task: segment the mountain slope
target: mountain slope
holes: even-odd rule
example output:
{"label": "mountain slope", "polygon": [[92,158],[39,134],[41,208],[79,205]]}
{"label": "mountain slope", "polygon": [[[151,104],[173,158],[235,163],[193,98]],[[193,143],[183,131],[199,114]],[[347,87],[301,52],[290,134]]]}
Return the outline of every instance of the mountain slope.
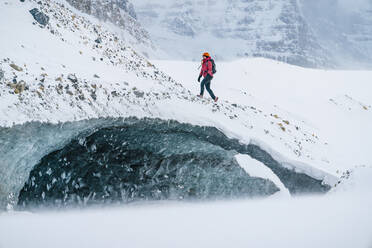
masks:
{"label": "mountain slope", "polygon": [[260,56],[303,66],[317,67],[330,66],[330,60],[325,50],[321,48],[302,16],[296,0],[262,1],[251,1],[233,0],[192,2],[185,0],[175,2],[166,0],[162,0],[155,3],[150,1],[134,1],[139,21],[147,28],[157,45],[170,54],[173,59],[198,59],[203,51],[209,51],[218,59],[229,59],[239,57],[245,57]]}
{"label": "mountain slope", "polygon": [[132,4],[127,0],[106,0],[102,1],[90,0],[66,0],[69,4],[82,12],[96,17],[100,20],[111,23],[119,27],[121,30],[126,31],[132,36],[134,37],[137,43],[141,43],[147,46],[152,46],[149,36],[148,32],[137,22],[136,18],[136,14]]}

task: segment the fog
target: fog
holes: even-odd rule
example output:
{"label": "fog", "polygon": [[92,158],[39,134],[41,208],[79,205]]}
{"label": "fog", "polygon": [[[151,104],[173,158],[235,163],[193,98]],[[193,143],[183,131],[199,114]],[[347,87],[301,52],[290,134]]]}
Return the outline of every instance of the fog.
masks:
{"label": "fog", "polygon": [[[337,0],[336,3],[340,10],[341,10],[347,13],[364,9],[367,9],[371,7],[371,1],[369,0],[356,0],[352,1],[348,0]],[[325,1],[314,1],[317,2],[327,2]]]}
{"label": "fog", "polygon": [[56,247],[155,247],[287,247],[345,247],[368,248],[372,246],[372,221],[370,213],[371,203],[371,198],[363,195],[341,194],[332,196],[296,198],[271,198],[264,200],[253,200],[230,202],[190,203],[160,202],[143,206],[139,205],[110,209],[103,209],[67,212],[41,213],[7,213],[0,216],[0,247]]}
{"label": "fog", "polygon": [[372,63],[372,4],[370,0],[357,0],[353,1],[345,0],[300,0],[303,14],[311,29],[316,35],[319,42],[326,50],[330,52],[340,67],[351,69],[366,69],[371,67]]}
{"label": "fog", "polygon": [[11,211],[0,213],[0,247],[26,247],[31,248],[52,247],[56,248],[75,247],[173,247],[287,247],[307,247],[368,248],[372,247],[371,183],[372,167],[359,167],[342,180],[334,189],[325,195],[315,196],[290,197],[282,194],[277,194],[265,199],[244,199],[233,201],[214,201],[190,202],[168,201],[144,202],[93,209],[62,211],[15,212]]}

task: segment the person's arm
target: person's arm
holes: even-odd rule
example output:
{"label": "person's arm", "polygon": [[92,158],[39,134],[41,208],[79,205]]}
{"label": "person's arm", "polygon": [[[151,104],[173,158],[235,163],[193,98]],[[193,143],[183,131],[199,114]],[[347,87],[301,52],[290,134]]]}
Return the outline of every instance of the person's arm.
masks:
{"label": "person's arm", "polygon": [[201,69],[198,79],[198,82],[200,82],[201,76],[202,78],[203,70],[203,62],[202,60],[201,64],[202,62]]}
{"label": "person's arm", "polygon": [[202,76],[203,72],[203,59],[201,62],[201,70],[199,76],[200,78]]}

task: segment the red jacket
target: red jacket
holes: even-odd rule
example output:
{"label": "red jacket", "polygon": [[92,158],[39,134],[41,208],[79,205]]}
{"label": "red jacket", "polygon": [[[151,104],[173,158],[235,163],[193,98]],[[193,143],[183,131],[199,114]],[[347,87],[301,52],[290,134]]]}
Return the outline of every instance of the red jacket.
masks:
{"label": "red jacket", "polygon": [[202,66],[200,74],[200,76],[206,77],[208,73],[211,77],[213,77],[212,64],[211,59],[212,58],[208,57],[207,58],[202,60]]}

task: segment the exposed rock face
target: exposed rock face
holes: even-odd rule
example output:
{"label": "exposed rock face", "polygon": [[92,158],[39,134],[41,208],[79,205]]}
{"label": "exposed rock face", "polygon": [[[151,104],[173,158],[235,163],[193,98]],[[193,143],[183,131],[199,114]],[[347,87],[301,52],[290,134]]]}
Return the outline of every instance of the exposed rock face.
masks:
{"label": "exposed rock face", "polygon": [[[308,67],[322,67],[330,65],[330,62],[327,57],[324,49],[318,44],[317,40],[311,31],[309,27],[300,14],[300,11],[296,0],[291,0],[282,3],[281,11],[277,19],[273,23],[271,27],[267,29],[267,34],[266,39],[258,40],[256,42],[256,49],[253,53],[254,56],[261,56],[275,59],[297,65]],[[270,34],[274,34],[279,37],[277,39],[270,37]],[[260,37],[259,30],[256,36]]]}
{"label": "exposed rock face", "polygon": [[49,21],[49,17],[43,13],[38,10],[37,8],[32,8],[34,9],[30,10],[31,15],[32,15],[37,22],[41,25],[45,26],[47,25]]}
{"label": "exposed rock face", "polygon": [[180,56],[188,58],[199,59],[201,51],[210,51],[217,57],[226,59],[249,56],[262,56],[302,66],[321,67],[329,65],[328,56],[318,43],[301,14],[297,1],[293,0],[259,1],[233,0],[229,1],[225,0],[213,1],[192,2],[185,0],[175,1],[163,1],[156,3],[147,0],[135,2],[138,18],[149,31],[160,47],[170,52],[172,56]]}
{"label": "exposed rock face", "polygon": [[149,36],[148,32],[138,23],[136,19],[137,17],[132,4],[127,0],[67,0],[72,6],[83,12],[96,17],[101,20],[110,22],[129,32],[133,36],[134,36],[139,43],[143,43],[150,44]]}
{"label": "exposed rock face", "polygon": [[15,70],[21,72],[19,71],[23,71],[22,67],[18,66],[14,64],[10,64],[10,67],[14,69]]}

